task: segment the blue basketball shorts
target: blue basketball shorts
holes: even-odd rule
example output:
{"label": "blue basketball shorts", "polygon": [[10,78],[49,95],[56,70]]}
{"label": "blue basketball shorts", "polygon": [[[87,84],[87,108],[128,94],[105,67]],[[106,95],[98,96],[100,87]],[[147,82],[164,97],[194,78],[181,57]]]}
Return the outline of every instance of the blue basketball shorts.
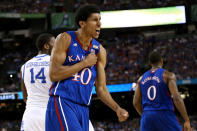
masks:
{"label": "blue basketball shorts", "polygon": [[58,96],[50,96],[47,107],[46,115],[46,119],[45,126],[46,131],[89,131],[89,110],[87,106],[84,106],[77,104],[71,102]]}
{"label": "blue basketball shorts", "polygon": [[161,111],[143,111],[141,119],[141,131],[181,131],[182,129],[174,112],[173,111],[163,110]]}

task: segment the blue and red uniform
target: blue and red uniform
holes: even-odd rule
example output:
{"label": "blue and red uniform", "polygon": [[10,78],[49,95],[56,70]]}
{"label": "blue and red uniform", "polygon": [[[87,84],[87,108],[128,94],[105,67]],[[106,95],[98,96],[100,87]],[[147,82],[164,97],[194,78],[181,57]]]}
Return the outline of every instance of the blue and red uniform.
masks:
{"label": "blue and red uniform", "polygon": [[180,131],[182,130],[177,120],[174,110],[172,98],[168,87],[166,83],[164,82],[163,78],[163,74],[165,70],[163,68],[159,68],[158,70],[152,71],[150,70],[145,73],[144,74],[140,82],[140,88],[142,96],[142,103],[143,111],[141,119],[141,131]]}
{"label": "blue and red uniform", "polygon": [[[49,92],[50,96],[47,109],[46,116],[46,131],[62,130],[66,131],[70,130],[71,131],[88,131],[89,129],[89,111],[88,106],[90,105],[92,96],[93,86],[94,85],[97,73],[96,65],[93,66],[84,68],[80,71],[72,76],[66,79],[56,82],[54,82]],[[71,36],[71,42],[69,47],[67,51],[67,56],[64,63],[65,66],[70,66],[75,64],[81,61],[86,58],[88,54],[92,52],[96,54],[96,55],[100,52],[100,47],[99,42],[98,42],[94,39],[92,39],[91,43],[88,50],[84,50],[74,31],[70,31],[66,32]]]}

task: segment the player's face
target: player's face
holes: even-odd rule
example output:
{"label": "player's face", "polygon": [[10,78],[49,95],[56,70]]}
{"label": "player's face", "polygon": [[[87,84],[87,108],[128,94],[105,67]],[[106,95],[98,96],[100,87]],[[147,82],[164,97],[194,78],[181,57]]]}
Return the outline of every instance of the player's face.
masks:
{"label": "player's face", "polygon": [[99,13],[92,13],[88,18],[86,22],[85,23],[84,29],[88,34],[89,35],[91,36],[89,37],[98,38],[99,37],[101,25],[101,17]]}

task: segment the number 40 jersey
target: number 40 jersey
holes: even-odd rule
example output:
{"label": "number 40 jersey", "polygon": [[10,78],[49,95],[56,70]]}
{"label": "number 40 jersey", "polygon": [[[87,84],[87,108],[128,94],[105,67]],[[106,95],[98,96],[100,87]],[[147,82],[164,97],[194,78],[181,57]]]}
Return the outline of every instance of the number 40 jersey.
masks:
{"label": "number 40 jersey", "polygon": [[22,75],[26,88],[28,96],[27,97],[26,108],[31,107],[41,107],[46,108],[47,106],[48,101],[49,97],[49,88],[51,87],[52,83],[49,77],[49,70],[50,60],[50,56],[46,54],[42,54],[34,57],[28,61],[23,65],[21,69]]}

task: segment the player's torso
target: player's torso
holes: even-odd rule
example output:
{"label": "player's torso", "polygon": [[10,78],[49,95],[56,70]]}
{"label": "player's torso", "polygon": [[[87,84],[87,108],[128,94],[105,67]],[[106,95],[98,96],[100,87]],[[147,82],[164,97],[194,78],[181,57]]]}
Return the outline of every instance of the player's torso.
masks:
{"label": "player's torso", "polygon": [[163,75],[164,69],[160,68],[154,71],[150,71],[152,70],[147,71],[143,76],[140,82],[140,87],[142,95],[142,100],[143,110],[173,110],[173,105],[171,95],[167,85],[165,83],[163,79]]}
{"label": "player's torso", "polygon": [[27,101],[27,107],[30,106],[35,106],[46,107],[48,101],[49,95],[49,88],[51,87],[52,83],[50,80],[49,76],[49,72],[50,56],[49,56],[45,54],[40,54],[42,55],[38,55],[33,58],[25,63],[21,69],[23,78],[27,91],[28,96]]}
{"label": "player's torso", "polygon": [[[51,95],[58,95],[66,99],[76,103],[88,105],[90,104],[91,97],[94,83],[95,83],[96,76],[97,74],[96,65],[93,65],[95,66],[85,68],[80,71],[72,76],[64,80],[57,82],[56,81],[53,85],[53,87],[50,92]],[[72,32],[67,32],[71,37],[71,42],[68,50],[67,51],[67,55],[64,65],[70,66],[75,64],[85,59],[89,53],[90,54],[92,52],[96,54],[98,54],[99,50],[100,50],[99,43],[95,40],[93,39],[90,45],[88,50],[84,50],[81,45],[79,41],[76,36],[75,32],[70,31]]]}

